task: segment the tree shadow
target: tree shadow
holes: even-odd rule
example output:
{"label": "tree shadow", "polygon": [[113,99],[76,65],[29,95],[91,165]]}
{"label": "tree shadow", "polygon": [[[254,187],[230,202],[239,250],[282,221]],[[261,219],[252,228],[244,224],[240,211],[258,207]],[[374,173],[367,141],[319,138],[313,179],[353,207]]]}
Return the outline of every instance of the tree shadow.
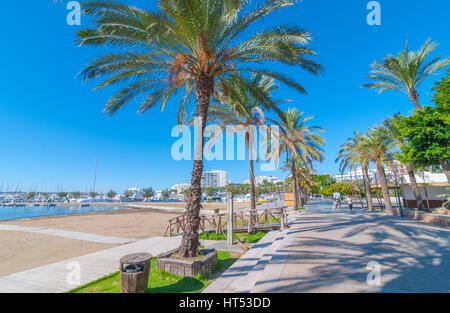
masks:
{"label": "tree shadow", "polygon": [[[303,217],[299,229],[294,229],[289,233],[296,237],[293,243],[279,250],[278,253],[290,253],[286,264],[293,271],[291,275],[285,274],[277,281],[279,288],[272,288],[267,292],[324,292],[328,291],[369,292],[450,292],[450,229],[430,225],[410,219],[383,215],[371,215],[366,213],[333,215],[310,212],[313,214]],[[370,269],[367,264],[372,261],[379,262],[381,271],[381,286],[369,286],[367,279]],[[261,283],[270,283],[269,280]],[[322,225],[316,224],[321,221]]]}

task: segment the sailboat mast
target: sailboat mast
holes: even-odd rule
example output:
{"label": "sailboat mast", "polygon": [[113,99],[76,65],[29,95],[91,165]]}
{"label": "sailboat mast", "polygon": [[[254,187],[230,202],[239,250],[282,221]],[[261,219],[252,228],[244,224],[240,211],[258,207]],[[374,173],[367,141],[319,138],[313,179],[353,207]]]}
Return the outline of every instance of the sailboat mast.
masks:
{"label": "sailboat mast", "polygon": [[95,192],[96,186],[96,182],[97,166],[98,159],[97,156],[95,162],[94,175],[93,186],[93,190],[91,191]]}

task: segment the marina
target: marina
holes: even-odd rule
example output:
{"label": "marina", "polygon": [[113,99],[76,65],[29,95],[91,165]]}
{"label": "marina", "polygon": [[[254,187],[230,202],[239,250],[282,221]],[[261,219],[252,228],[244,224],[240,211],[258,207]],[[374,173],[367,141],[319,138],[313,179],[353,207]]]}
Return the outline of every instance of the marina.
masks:
{"label": "marina", "polygon": [[120,206],[57,206],[54,204],[42,204],[37,206],[38,205],[27,206],[23,205],[17,206],[0,206],[0,221],[7,220],[30,218],[39,217],[61,215],[65,215],[85,213],[102,211],[119,210],[124,208]]}

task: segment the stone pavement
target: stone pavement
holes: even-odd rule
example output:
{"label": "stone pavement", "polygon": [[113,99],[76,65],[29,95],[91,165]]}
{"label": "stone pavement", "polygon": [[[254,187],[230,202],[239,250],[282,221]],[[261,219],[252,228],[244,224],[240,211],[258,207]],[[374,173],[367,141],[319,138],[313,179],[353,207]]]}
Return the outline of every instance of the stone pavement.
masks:
{"label": "stone pavement", "polygon": [[100,235],[96,234],[80,232],[64,230],[47,228],[33,227],[20,226],[5,224],[0,224],[0,230],[12,231],[31,232],[37,233],[57,236],[66,238],[99,243],[112,244],[123,244],[136,241],[138,239],[128,238],[121,238],[117,237]]}
{"label": "stone pavement", "polygon": [[[119,270],[119,259],[123,256],[127,254],[139,252],[145,252],[150,253],[155,256],[164,252],[177,248],[180,245],[181,239],[180,235],[173,237],[154,237],[137,241],[132,243],[96,252],[32,269],[2,277],[0,277],[0,293],[56,293],[65,292]],[[79,283],[76,282],[76,274],[79,267],[80,279]]]}
{"label": "stone pavement", "polygon": [[[312,202],[305,212],[290,215],[291,228],[282,232],[271,232],[265,237],[205,290],[205,292],[450,292],[450,229],[429,225],[412,220],[376,213],[370,213],[361,209],[356,209],[351,212],[344,208],[337,212],[331,210],[331,203]],[[379,269],[380,285],[373,279]]]}

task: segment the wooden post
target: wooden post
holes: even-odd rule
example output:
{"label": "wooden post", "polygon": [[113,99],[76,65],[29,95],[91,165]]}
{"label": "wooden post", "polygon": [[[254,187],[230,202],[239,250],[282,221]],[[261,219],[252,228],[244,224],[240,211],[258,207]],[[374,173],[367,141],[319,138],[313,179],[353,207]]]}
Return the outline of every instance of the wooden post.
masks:
{"label": "wooden post", "polygon": [[234,235],[233,232],[234,228],[233,226],[234,222],[233,217],[234,213],[233,212],[233,196],[232,192],[228,192],[227,194],[228,204],[228,213],[227,232],[227,243],[228,245],[232,245],[233,243],[233,239]]}

